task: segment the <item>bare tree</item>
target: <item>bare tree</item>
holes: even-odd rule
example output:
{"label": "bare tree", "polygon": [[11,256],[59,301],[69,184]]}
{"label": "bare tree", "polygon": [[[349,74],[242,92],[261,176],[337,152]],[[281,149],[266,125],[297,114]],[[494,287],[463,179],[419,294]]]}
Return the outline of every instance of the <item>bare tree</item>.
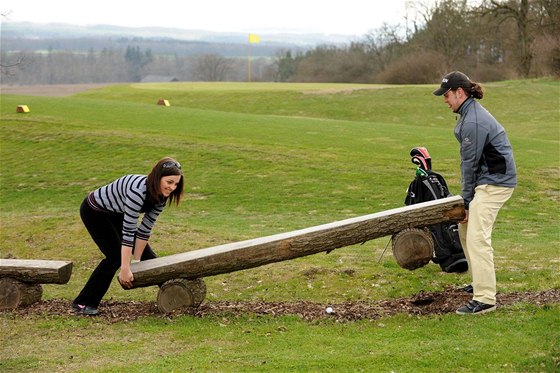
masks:
{"label": "bare tree", "polygon": [[225,81],[231,68],[231,63],[227,58],[214,54],[206,54],[208,55],[203,55],[197,58],[197,61],[195,67],[195,74],[198,79],[204,81]]}
{"label": "bare tree", "polygon": [[521,76],[526,77],[530,75],[534,55],[533,44],[538,35],[558,35],[560,19],[560,6],[558,0],[509,0],[505,1],[493,0],[484,1],[477,12],[483,16],[495,18],[498,22],[497,26],[501,28],[505,24],[510,21],[514,23],[516,28],[515,43],[516,56],[518,61],[517,70]]}
{"label": "bare tree", "polygon": [[445,59],[446,70],[453,67],[460,65],[460,61],[464,58],[467,51],[473,47],[473,29],[470,25],[469,9],[466,0],[443,0],[433,6],[423,5],[423,9],[418,10],[424,19],[424,28],[419,30],[415,33],[414,42],[418,45],[424,46],[424,49],[432,50],[441,54]]}
{"label": "bare tree", "polygon": [[366,52],[373,60],[375,66],[374,73],[376,73],[385,69],[394,61],[400,57],[403,52],[405,43],[406,41],[400,35],[400,28],[396,25],[391,25],[384,23],[381,28],[375,30],[365,35],[363,46]]}
{"label": "bare tree", "polygon": [[[535,58],[533,64],[539,64],[540,60],[545,63],[540,64],[541,71],[547,71],[556,77],[560,77],[560,1],[556,0],[537,0],[540,7],[536,9],[538,12],[536,17],[537,31],[537,37],[534,42]],[[538,45],[535,44],[540,44],[541,49],[537,51]]]}
{"label": "bare tree", "polygon": [[[11,69],[18,66],[23,64],[25,60],[25,55],[21,54],[17,56],[14,58],[8,57],[3,54],[2,53],[2,58],[0,58],[0,75],[11,75]],[[7,59],[9,61],[5,62],[3,62]]]}
{"label": "bare tree", "polygon": [[[0,75],[9,75],[11,74],[10,70],[15,67],[20,65],[24,63],[25,58],[25,54],[20,54],[14,58],[4,54],[2,54],[0,61]],[[10,12],[0,12],[0,18],[4,19],[9,16]]]}

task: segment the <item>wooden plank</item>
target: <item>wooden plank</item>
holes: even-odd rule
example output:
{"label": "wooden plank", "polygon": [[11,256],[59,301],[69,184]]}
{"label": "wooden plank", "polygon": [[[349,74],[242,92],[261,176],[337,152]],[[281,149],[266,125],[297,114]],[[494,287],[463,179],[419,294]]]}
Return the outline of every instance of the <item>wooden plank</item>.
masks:
{"label": "wooden plank", "polygon": [[0,277],[8,277],[29,283],[45,283],[64,284],[68,282],[71,276],[72,270],[72,261],[44,260],[10,259],[0,259]]}
{"label": "wooden plank", "polygon": [[271,263],[292,259],[359,243],[396,233],[407,228],[422,227],[446,221],[461,221],[465,215],[463,199],[458,195],[447,198],[385,211],[290,232],[202,249],[163,257],[132,264],[131,267],[134,277],[132,288],[161,284],[166,281],[175,278],[186,278],[191,279],[209,276],[251,268]]}

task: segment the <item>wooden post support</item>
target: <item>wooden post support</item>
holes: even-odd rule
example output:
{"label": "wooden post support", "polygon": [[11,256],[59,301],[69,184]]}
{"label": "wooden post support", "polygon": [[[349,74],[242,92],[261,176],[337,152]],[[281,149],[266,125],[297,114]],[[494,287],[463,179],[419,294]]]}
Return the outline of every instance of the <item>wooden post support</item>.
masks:
{"label": "wooden post support", "polygon": [[461,221],[465,215],[463,199],[458,195],[446,198],[412,205],[304,229],[270,236],[212,247],[153,259],[132,264],[131,267],[134,277],[132,288],[161,284],[171,279],[180,278],[193,279],[237,271],[276,262],[292,259],[359,243],[399,232],[406,228],[423,227],[446,221]]}
{"label": "wooden post support", "polygon": [[181,278],[168,280],[160,287],[157,298],[157,304],[158,308],[161,312],[166,313],[185,307],[197,307],[202,303],[206,296],[206,283],[201,279],[188,280]]}
{"label": "wooden post support", "polygon": [[40,284],[30,284],[11,278],[6,277],[4,278],[0,278],[0,309],[14,309],[18,307],[32,304],[40,300],[42,296],[42,288]]}
{"label": "wooden post support", "polygon": [[424,266],[430,262],[433,258],[434,252],[434,241],[430,232],[427,228],[422,229],[414,228],[408,228],[393,235],[392,242],[393,255],[397,263],[403,268],[413,270]]}

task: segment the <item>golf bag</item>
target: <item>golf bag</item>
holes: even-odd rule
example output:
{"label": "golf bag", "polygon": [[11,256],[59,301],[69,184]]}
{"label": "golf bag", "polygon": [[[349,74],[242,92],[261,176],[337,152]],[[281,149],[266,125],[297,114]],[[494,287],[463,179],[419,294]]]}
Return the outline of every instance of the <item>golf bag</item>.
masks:
{"label": "golf bag", "polygon": [[[412,148],[410,153],[412,163],[418,165],[415,179],[410,183],[405,200],[405,204],[408,205],[434,200],[447,197],[451,195],[448,189],[447,184],[443,177],[431,169],[431,158],[426,148],[422,147]],[[459,237],[457,224],[453,222],[444,222],[427,227],[430,231],[434,240],[434,256],[432,260],[434,263],[439,264],[442,270],[449,273],[456,272],[460,273],[468,270],[468,266]]]}

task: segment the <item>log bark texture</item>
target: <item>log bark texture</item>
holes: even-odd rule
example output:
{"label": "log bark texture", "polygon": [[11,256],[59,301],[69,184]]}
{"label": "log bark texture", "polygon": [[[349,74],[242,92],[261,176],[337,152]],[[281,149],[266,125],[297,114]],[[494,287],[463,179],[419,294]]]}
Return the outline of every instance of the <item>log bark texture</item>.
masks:
{"label": "log bark texture", "polygon": [[446,198],[417,204],[304,229],[281,234],[217,246],[153,259],[132,264],[131,269],[135,278],[131,288],[136,288],[159,284],[174,278],[185,278],[192,279],[226,273],[255,267],[275,262],[283,261],[360,243],[377,238],[396,233],[406,228],[423,227],[446,221],[461,221],[465,215],[463,199],[458,195]]}
{"label": "log bark texture", "polygon": [[41,260],[8,259],[0,259],[0,278],[5,277],[10,277],[28,283],[42,283],[65,284],[69,281],[72,271],[72,261]]}
{"label": "log bark texture", "polygon": [[11,309],[32,304],[40,300],[42,296],[42,288],[40,284],[33,284],[25,283],[16,279],[5,277],[0,279],[0,309]]}
{"label": "log bark texture", "polygon": [[188,280],[186,279],[179,278],[167,281],[160,287],[157,299],[157,305],[159,310],[164,313],[168,313],[176,309],[187,307],[197,307],[204,301],[206,294],[206,283],[201,279]]}

